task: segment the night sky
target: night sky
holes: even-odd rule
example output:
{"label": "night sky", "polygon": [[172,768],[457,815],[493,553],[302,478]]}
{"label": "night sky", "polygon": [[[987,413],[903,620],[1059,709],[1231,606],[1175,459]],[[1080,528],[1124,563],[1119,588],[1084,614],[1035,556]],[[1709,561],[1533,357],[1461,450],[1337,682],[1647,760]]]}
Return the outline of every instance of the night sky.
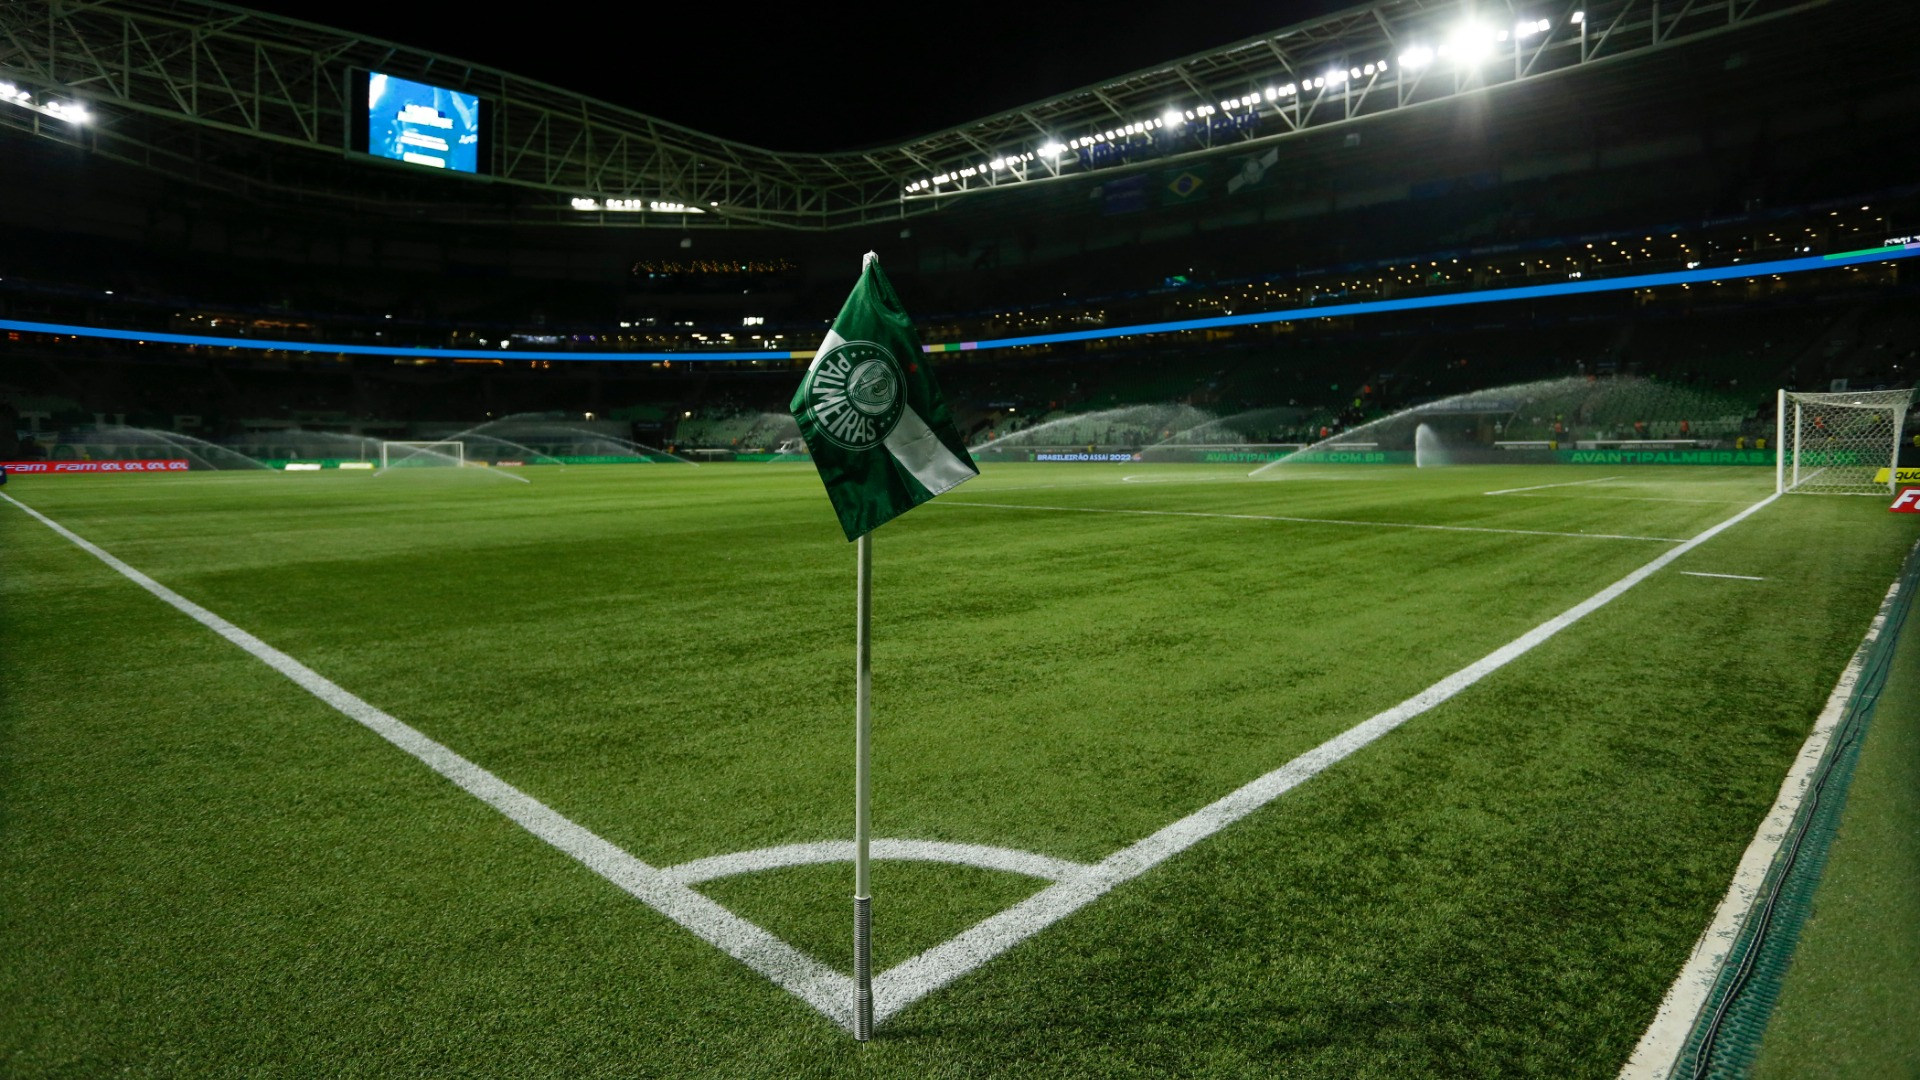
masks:
{"label": "night sky", "polygon": [[1353,0],[1222,0],[1197,6],[991,0],[937,4],[644,5],[579,2],[515,5],[502,17],[497,5],[429,0],[380,6],[324,0],[261,0],[247,6],[492,66],[713,134],[773,149],[823,151],[880,145],[927,133],[1349,6]]}

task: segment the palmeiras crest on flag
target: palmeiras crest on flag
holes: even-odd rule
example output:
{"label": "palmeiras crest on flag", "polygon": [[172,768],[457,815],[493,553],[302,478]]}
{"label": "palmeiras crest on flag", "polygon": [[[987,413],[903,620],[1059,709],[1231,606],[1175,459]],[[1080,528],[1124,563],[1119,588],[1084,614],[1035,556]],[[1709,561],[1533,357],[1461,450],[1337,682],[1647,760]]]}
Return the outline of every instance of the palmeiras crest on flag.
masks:
{"label": "palmeiras crest on flag", "polygon": [[823,356],[805,386],[806,407],[811,411],[821,435],[840,447],[852,450],[866,450],[885,440],[894,431],[904,410],[903,376],[898,362],[884,346],[867,340],[841,343]]}
{"label": "palmeiras crest on flag", "polygon": [[847,538],[852,540],[979,474],[937,386],[916,333],[875,256],[869,254],[854,287],[792,398],[790,408]]}

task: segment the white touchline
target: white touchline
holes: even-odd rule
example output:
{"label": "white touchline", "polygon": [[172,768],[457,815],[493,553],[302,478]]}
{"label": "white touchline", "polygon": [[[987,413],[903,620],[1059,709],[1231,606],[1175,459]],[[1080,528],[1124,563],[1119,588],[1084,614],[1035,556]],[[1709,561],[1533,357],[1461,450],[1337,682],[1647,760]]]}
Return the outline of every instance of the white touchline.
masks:
{"label": "white touchline", "polygon": [[1572,482],[1538,485],[1485,492],[1484,495],[1502,495],[1553,488],[1594,484],[1620,479],[1619,475]]}
{"label": "white touchline", "polygon": [[1741,930],[1756,903],[1767,872],[1786,837],[1813,774],[1822,759],[1875,641],[1883,628],[1900,587],[1897,579],[1889,588],[1864,637],[1841,676],[1781,786],[1777,799],[1744,853],[1727,892],[1619,1076],[1624,1080],[1664,1080],[1671,1075]]}
{"label": "white touchline", "polygon": [[1683,575],[1704,577],[1753,581],[1765,581],[1765,577],[1731,574],[1688,571],[1681,571]]}
{"label": "white touchline", "polygon": [[289,656],[180,595],[11,496],[0,496],[122,575],[268,665],[332,707],[360,723],[544,841],[573,858],[618,887],[760,973],[844,1027],[852,1028],[853,981],[676,880],[673,876],[638,859],[413,728],[360,699]]}
{"label": "white touchline", "polygon": [[1640,541],[1679,544],[1686,541],[1675,538],[1449,525],[1314,518],[1306,517],[1208,512],[1051,506],[1026,504],[1004,504],[944,499],[935,501],[931,505],[1053,512],[1068,512],[1217,519],[1403,529],[1610,540]]}
{"label": "white touchline", "polygon": [[[1475,662],[1189,815],[1090,866],[1006,849],[925,841],[899,841],[904,857],[968,863],[1054,880],[1040,892],[874,978],[875,1022],[883,1021],[1125,883],[1257,810],[1408,721],[1440,705],[1780,497],[1776,493],[1682,542],[1628,575]],[[797,845],[705,859],[662,870],[637,859],[427,736],[365,702],[288,656],[190,601],[12,497],[2,497],[157,597],[208,627],[625,891],[752,968],[850,1031],[854,982],[693,890],[688,883],[740,872],[841,858],[843,842]],[[1092,511],[1218,517],[1227,515],[1148,511]]]}
{"label": "white touchline", "polygon": [[1448,676],[1414,696],[1366,720],[1218,800],[1101,861],[1083,876],[1059,882],[875,978],[876,1021],[892,1016],[929,993],[961,977],[1029,937],[1099,898],[1103,894],[1220,831],[1415,717],[1444,702],[1621,595],[1703,543],[1776,501],[1778,494],[1768,496],[1676,546],[1577,605],[1543,623],[1472,664]]}

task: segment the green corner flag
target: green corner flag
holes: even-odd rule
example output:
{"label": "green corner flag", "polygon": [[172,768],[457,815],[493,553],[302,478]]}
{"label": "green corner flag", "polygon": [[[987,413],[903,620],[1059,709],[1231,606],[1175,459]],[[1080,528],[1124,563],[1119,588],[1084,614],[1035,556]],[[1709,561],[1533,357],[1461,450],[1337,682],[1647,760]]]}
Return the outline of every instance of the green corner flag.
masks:
{"label": "green corner flag", "polygon": [[979,474],[935,383],[909,319],[873,253],[868,253],[859,279],[816,354],[791,403],[791,408],[848,540],[853,540]]}

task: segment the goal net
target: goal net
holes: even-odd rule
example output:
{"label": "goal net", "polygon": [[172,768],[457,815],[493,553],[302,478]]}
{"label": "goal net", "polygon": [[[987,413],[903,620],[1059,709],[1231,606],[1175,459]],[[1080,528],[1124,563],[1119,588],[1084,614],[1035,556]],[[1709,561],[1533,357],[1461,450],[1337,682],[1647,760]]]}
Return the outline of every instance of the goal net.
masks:
{"label": "goal net", "polygon": [[1912,390],[1869,391],[1838,393],[1799,393],[1781,390],[1778,398],[1776,489],[1780,493],[1887,494],[1894,492],[1900,441],[1911,398]]}
{"label": "goal net", "polygon": [[458,467],[464,465],[464,444],[459,441],[383,441],[380,445],[380,468],[443,467]]}

